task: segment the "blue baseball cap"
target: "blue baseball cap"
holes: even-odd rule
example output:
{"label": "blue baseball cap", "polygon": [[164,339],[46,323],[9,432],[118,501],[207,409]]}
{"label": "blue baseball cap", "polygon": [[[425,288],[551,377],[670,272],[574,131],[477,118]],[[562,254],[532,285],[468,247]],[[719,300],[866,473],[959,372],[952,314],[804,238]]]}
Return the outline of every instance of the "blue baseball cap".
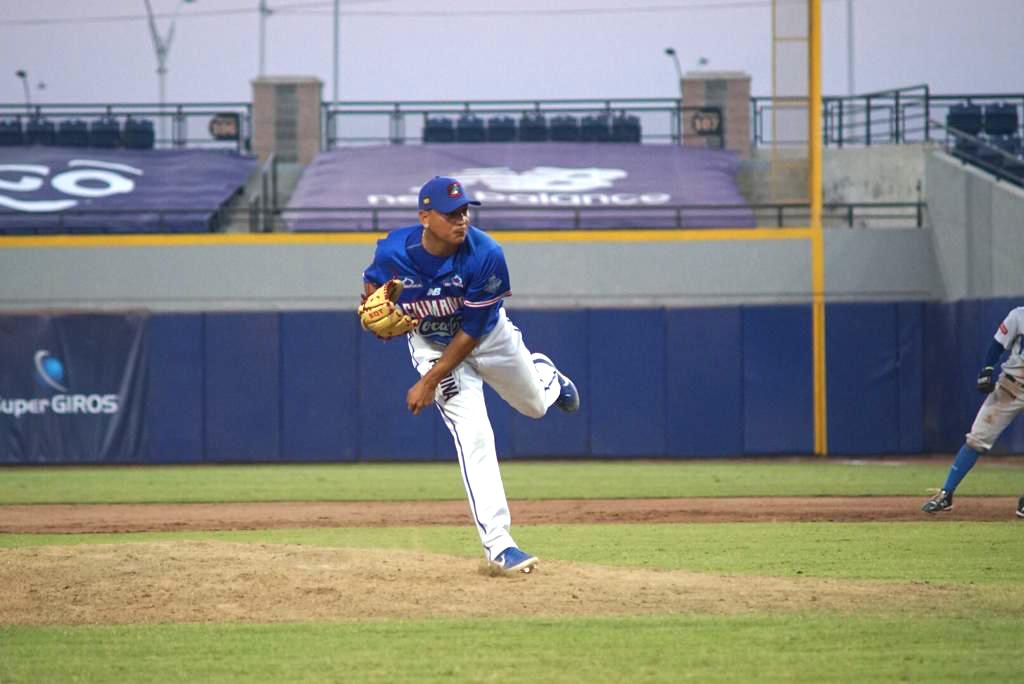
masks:
{"label": "blue baseball cap", "polygon": [[479,201],[470,200],[466,195],[461,184],[455,178],[443,176],[436,176],[422,186],[419,195],[419,210],[434,210],[444,213],[449,213],[467,204],[480,205]]}

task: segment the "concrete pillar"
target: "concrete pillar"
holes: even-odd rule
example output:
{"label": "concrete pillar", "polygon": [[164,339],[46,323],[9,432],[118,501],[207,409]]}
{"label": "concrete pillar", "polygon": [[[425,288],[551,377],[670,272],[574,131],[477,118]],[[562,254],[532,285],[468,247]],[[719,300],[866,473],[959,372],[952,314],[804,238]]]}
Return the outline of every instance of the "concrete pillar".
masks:
{"label": "concrete pillar", "polygon": [[320,152],[321,136],[321,118],[322,82],[315,77],[289,76],[262,77],[252,81],[253,97],[252,150],[264,161],[273,152],[280,161],[307,164]]}
{"label": "concrete pillar", "polygon": [[692,111],[693,107],[718,107],[722,112],[725,136],[723,148],[736,151],[745,159],[751,156],[751,114],[750,110],[751,76],[742,72],[695,71],[684,74],[682,81],[683,103],[683,144],[689,146],[712,147],[717,145],[717,138],[698,135],[697,128],[700,124],[700,114]]}

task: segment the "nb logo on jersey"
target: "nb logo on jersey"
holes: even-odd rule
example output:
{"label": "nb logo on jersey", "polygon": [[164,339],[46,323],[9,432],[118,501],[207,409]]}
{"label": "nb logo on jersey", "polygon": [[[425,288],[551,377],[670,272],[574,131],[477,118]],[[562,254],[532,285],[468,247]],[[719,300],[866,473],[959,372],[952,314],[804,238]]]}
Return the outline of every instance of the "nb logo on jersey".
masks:
{"label": "nb logo on jersey", "polygon": [[438,296],[441,294],[441,290],[440,286],[435,288],[431,288],[427,290],[427,296]]}

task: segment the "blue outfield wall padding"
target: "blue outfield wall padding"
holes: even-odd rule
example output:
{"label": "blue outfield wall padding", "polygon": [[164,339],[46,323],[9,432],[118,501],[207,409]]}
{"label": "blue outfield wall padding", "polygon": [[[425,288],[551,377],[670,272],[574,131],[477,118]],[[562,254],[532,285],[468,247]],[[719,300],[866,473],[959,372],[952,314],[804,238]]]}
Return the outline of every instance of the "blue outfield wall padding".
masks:
{"label": "blue outfield wall padding", "polygon": [[586,343],[588,333],[589,313],[585,310],[562,310],[558,311],[509,311],[509,317],[522,332],[526,346],[530,351],[547,355],[563,373],[572,379],[581,395],[581,406],[578,412],[568,415],[553,405],[541,420],[523,416],[495,396],[503,411],[508,410],[509,441],[507,453],[501,448],[503,436],[496,425],[500,456],[542,457],[547,456],[570,457],[588,455],[591,408],[591,388],[588,374],[590,366],[589,349]]}
{"label": "blue outfield wall padding", "polygon": [[411,361],[407,339],[403,336],[384,342],[362,331],[358,336],[359,377],[358,382],[359,461],[430,460],[438,458],[437,437],[443,428],[439,428],[440,417],[436,408],[425,409],[417,416],[413,416],[406,408],[406,393],[420,378]]}
{"label": "blue outfield wall padding", "polygon": [[923,423],[926,396],[923,391],[923,378],[925,366],[922,352],[925,343],[924,330],[924,314],[925,304],[921,302],[896,303],[899,329],[897,345],[897,358],[898,374],[897,389],[899,393],[899,442],[898,453],[923,453],[925,443]]}
{"label": "blue outfield wall padding", "polygon": [[744,454],[812,453],[814,441],[813,426],[813,388],[811,330],[811,309],[809,305],[785,306],[742,307]]}
{"label": "blue outfield wall padding", "polygon": [[207,313],[205,331],[206,460],[215,462],[234,461],[280,461],[280,378],[281,370],[279,324],[280,319],[278,313]]}
{"label": "blue outfield wall padding", "polygon": [[635,456],[661,456],[666,454],[666,385],[665,310],[603,309],[590,311],[588,343],[590,352],[591,451],[594,456],[630,457]]}
{"label": "blue outfield wall padding", "polygon": [[743,435],[743,405],[741,327],[742,319],[739,307],[724,308],[696,308],[667,310],[666,327],[666,401],[667,411],[666,430],[667,452],[669,456],[721,456],[740,455],[744,452]]}
{"label": "blue outfield wall padding", "polygon": [[899,355],[899,328],[896,305],[890,304],[843,303],[830,305],[827,310],[826,340],[828,435],[829,454],[876,454],[893,453],[899,450],[899,377],[897,366]]}
{"label": "blue outfield wall padding", "polygon": [[282,460],[313,461],[354,461],[357,457],[359,427],[358,418],[358,335],[362,333],[356,317],[347,312],[282,312],[280,329],[282,365],[281,386],[281,456]]}
{"label": "blue outfield wall padding", "polygon": [[959,405],[964,388],[960,381],[960,372],[956,308],[951,304],[932,302],[924,306],[924,343],[921,353],[925,370],[921,388],[925,396],[923,426],[926,453],[955,452],[963,441],[964,428]]}
{"label": "blue outfield wall padding", "polygon": [[148,425],[148,445],[142,457],[147,463],[191,463],[204,461],[204,443],[203,439],[205,415],[203,361],[204,319],[203,314],[154,314],[148,320],[149,351],[148,386],[146,405],[146,421]]}

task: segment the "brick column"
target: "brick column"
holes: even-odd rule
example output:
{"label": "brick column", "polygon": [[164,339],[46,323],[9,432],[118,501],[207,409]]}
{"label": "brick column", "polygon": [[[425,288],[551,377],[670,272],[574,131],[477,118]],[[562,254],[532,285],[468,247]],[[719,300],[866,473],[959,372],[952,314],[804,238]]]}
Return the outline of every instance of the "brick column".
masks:
{"label": "brick column", "polygon": [[[744,158],[749,158],[751,151],[751,115],[750,111],[751,77],[743,72],[701,72],[686,72],[682,82],[684,107],[718,107],[722,112],[725,135],[724,148],[738,152]],[[686,110],[683,119],[683,145],[709,147],[715,143],[716,139],[697,135],[691,125],[693,114]]]}
{"label": "brick column", "polygon": [[273,152],[280,161],[308,164],[320,150],[321,138],[321,116],[322,82],[314,77],[294,77],[281,76],[260,78],[252,81],[253,97],[252,149],[263,161]]}

